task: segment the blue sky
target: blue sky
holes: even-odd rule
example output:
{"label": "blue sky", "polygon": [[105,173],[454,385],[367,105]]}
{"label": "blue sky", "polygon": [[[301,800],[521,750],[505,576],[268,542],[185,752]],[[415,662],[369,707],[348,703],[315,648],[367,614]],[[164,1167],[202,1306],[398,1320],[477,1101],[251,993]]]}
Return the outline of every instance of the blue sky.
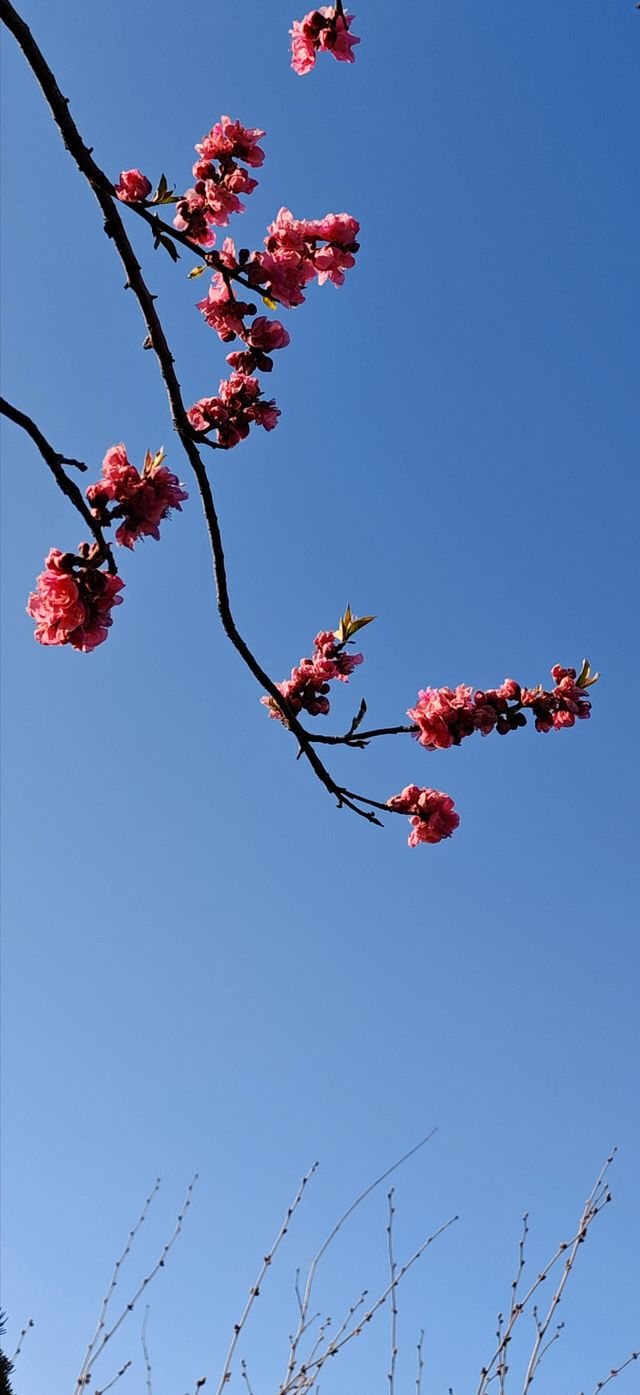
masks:
{"label": "blue sky", "polygon": [[[124,439],[133,459],[162,444],[193,497],[162,535],[123,558],[126,593],[107,644],[90,657],[35,646],[23,605],[49,546],[74,547],[83,531],[28,442],[11,426],[4,433],[4,1301],[12,1337],[30,1314],[37,1321],[19,1364],[19,1395],[71,1390],[115,1256],[156,1174],[164,1184],[130,1267],[132,1280],[156,1254],[194,1170],[201,1178],[184,1236],[152,1291],[149,1333],[156,1395],[180,1395],[216,1371],[258,1261],[302,1172],[318,1156],[322,1165],[262,1296],[247,1350],[256,1395],[272,1389],[286,1357],[295,1274],[360,1187],[436,1123],[439,1134],[397,1177],[399,1255],[454,1211],[462,1217],[400,1291],[400,1383],[412,1382],[416,1333],[427,1328],[426,1392],[472,1389],[510,1285],[522,1210],[531,1210],[531,1270],[569,1230],[605,1154],[617,1142],[613,1202],[586,1246],[562,1315],[568,1327],[540,1373],[540,1391],[586,1391],[638,1342],[637,886],[631,874],[638,828],[632,704],[638,672],[632,605],[637,461],[637,59],[640,19],[631,0],[407,5],[398,24],[379,0],[357,11],[362,42],[353,69],[325,60],[304,80],[288,70],[289,3],[223,0],[211,5],[25,0],[25,11],[99,163],[113,175],[130,166],[188,184],[194,144],[223,112],[267,129],[267,161],[236,237],[255,246],[281,203],[302,217],[347,210],[362,221],[362,251],[344,289],[315,289],[286,322],[293,336],[269,383],[283,411],[279,428],[210,463],[228,554],[232,600],[241,629],[277,679],[350,604],[379,617],[362,638],[367,661],[334,703],[339,730],[365,694],[376,725],[400,721],[422,685],[545,681],[552,663],[590,660],[603,671],[590,724],[543,737],[530,730],[429,756],[409,740],[336,755],[333,770],[380,799],[413,780],[450,791],[463,821],[450,843],[409,852],[399,818],[381,832],[336,809],[258,703],[259,691],[217,626],[205,532],[137,311],[89,194],[62,148],[23,59],[4,42],[4,392],[32,413],[56,447],[97,467],[108,445]],[[216,390],[224,352],[192,306],[203,290],[158,255],[128,215],[176,355],[187,401]],[[385,1284],[385,1190],[368,1202],[328,1259],[318,1301],[337,1318],[362,1288]],[[385,1390],[389,1327],[385,1313],[323,1381],[325,1391]],[[121,1391],[142,1388],[141,1311],[95,1378],[105,1384],[122,1355],[137,1363]]]}

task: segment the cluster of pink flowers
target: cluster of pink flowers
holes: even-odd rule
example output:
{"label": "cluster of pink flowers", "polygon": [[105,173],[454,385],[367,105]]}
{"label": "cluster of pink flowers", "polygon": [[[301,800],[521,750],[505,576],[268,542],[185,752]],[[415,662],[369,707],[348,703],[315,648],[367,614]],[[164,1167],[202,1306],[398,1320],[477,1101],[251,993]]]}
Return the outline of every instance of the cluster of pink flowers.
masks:
{"label": "cluster of pink flowers", "polygon": [[218,444],[224,448],[231,448],[247,437],[252,423],[262,426],[265,430],[270,431],[276,426],[280,412],[273,399],[266,400],[262,396],[258,379],[241,372],[234,371],[229,379],[220,381],[218,396],[200,399],[188,412],[188,418],[194,430],[204,433],[216,428]]}
{"label": "cluster of pink flowers", "polygon": [[[162,464],[163,451],[154,456],[148,451],[144,464],[142,474],[129,462],[125,445],[121,443],[111,447],[103,458],[101,480],[87,488],[86,493],[96,516],[101,522],[107,523],[116,518],[122,518],[116,532],[116,542],[131,549],[140,538],[149,537],[159,539],[159,525],[174,509],[181,510],[181,503],[189,497],[177,477]],[[116,506],[108,512],[109,504]]]}
{"label": "cluster of pink flowers", "polygon": [[69,645],[82,652],[90,652],[105,640],[112,622],[111,609],[122,602],[120,592],[124,585],[120,578],[95,565],[95,550],[83,544],[78,557],[52,548],[45,560],[45,570],[37,577],[37,590],[30,595],[26,611],[36,622],[35,639],[43,645]]}
{"label": "cluster of pink flowers", "polygon": [[132,204],[146,201],[151,193],[152,185],[148,178],[138,169],[133,169],[121,172],[119,182],[115,186],[115,192],[118,199],[123,202]]}
{"label": "cluster of pink flowers", "polygon": [[257,182],[243,166],[260,167],[266,157],[258,142],[266,133],[258,128],[245,128],[241,123],[223,115],[220,120],[195,148],[199,157],[193,167],[195,183],[177,202],[174,226],[204,248],[211,248],[215,243],[214,227],[226,227],[232,214],[243,212],[246,208],[239,196],[250,194],[257,186]]}
{"label": "cluster of pink flowers", "polygon": [[[46,645],[69,645],[89,653],[105,640],[112,623],[111,609],[122,602],[123,581],[113,572],[103,568],[104,552],[97,544],[82,543],[76,555],[53,548],[45,560],[45,570],[37,578],[37,589],[29,597],[27,611],[36,622],[35,639]],[[124,444],[111,446],[104,457],[100,480],[87,488],[86,493],[95,516],[104,529],[117,520],[116,542],[131,549],[139,539],[149,536],[159,539],[159,524],[188,497],[177,477],[163,466],[164,452],[146,453],[142,474],[129,462]]]}
{"label": "cluster of pink flowers", "polygon": [[221,251],[216,254],[219,269],[214,273],[207,296],[197,304],[207,324],[215,330],[225,345],[238,337],[245,346],[226,355],[233,372],[230,381],[221,383],[218,396],[197,401],[188,414],[194,429],[204,432],[217,427],[219,444],[229,448],[247,435],[252,420],[270,430],[275,426],[279,412],[273,400],[266,403],[258,400],[260,390],[253,373],[272,371],[272,352],[287,346],[291,338],[281,321],[256,315],[256,305],[235,296],[232,281],[243,273],[246,285],[259,291],[268,304],[280,303],[289,308],[303,303],[305,288],[310,281],[343,283],[345,271],[354,265],[359,224],[347,214],[330,214],[319,220],[295,220],[289,210],[282,208],[269,228],[263,252],[237,254],[232,238],[226,238]]}
{"label": "cluster of pink flowers", "polygon": [[287,207],[281,207],[273,223],[268,227],[264,253],[255,252],[247,268],[248,280],[270,297],[289,308],[303,303],[305,287],[316,278],[321,286],[328,280],[339,286],[344,283],[345,271],[353,267],[359,246],[357,239],[360,225],[356,219],[345,213],[330,213],[319,219],[297,220]]}
{"label": "cluster of pink flowers", "polygon": [[324,6],[308,13],[302,20],[294,21],[290,31],[292,38],[291,48],[292,54],[291,66],[298,74],[305,75],[314,67],[318,52],[330,52],[336,60],[352,63],[356,60],[353,49],[361,40],[349,31],[355,15],[346,13],[341,3],[333,6]]}
{"label": "cluster of pink flowers", "polygon": [[[291,670],[291,678],[276,685],[295,715],[304,709],[311,715],[327,715],[330,709],[329,693],[331,682],[335,680],[346,682],[356,667],[364,661],[362,653],[350,654],[345,652],[345,640],[341,641],[335,631],[324,631],[315,636],[313,653],[311,657],[301,659],[299,665]],[[283,714],[272,696],[266,695],[259,700],[269,709],[269,716],[284,722]]]}
{"label": "cluster of pink flowers", "polygon": [[574,725],[576,719],[589,718],[591,705],[584,695],[584,688],[590,683],[578,681],[575,669],[564,669],[557,665],[551,670],[556,686],[549,692],[540,687],[525,689],[513,679],[506,679],[498,689],[474,692],[464,683],[455,689],[445,688],[420,690],[416,707],[408,709],[408,715],[416,725],[418,742],[428,750],[444,749],[459,745],[463,739],[477,731],[486,736],[495,729],[501,735],[526,725],[525,708],[533,711],[537,731],[546,731]]}
{"label": "cluster of pink flowers", "polygon": [[450,796],[440,791],[411,785],[404,788],[401,793],[390,798],[387,802],[390,809],[396,812],[410,815],[411,832],[408,839],[409,846],[415,847],[422,843],[435,844],[450,836],[459,825],[460,819],[454,808],[454,803]]}

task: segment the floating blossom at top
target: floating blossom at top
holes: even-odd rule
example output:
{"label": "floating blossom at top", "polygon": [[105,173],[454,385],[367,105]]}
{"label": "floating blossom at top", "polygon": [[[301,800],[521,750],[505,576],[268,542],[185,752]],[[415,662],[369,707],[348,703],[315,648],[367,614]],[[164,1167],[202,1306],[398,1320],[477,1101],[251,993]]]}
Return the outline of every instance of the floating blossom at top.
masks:
{"label": "floating blossom at top", "polygon": [[26,611],[36,622],[35,639],[43,645],[69,645],[82,652],[91,652],[106,639],[112,622],[111,610],[123,600],[119,594],[124,585],[121,579],[95,565],[94,550],[86,544],[81,548],[82,557],[52,549],[45,560],[45,570],[38,576],[36,591],[30,595]]}
{"label": "floating blossom at top", "polygon": [[451,836],[459,824],[460,820],[451,797],[440,791],[429,788],[410,785],[387,801],[389,808],[395,812],[409,814],[412,831],[408,839],[409,846],[415,847],[422,843],[435,844]]}
{"label": "floating blossom at top", "polygon": [[244,211],[245,207],[239,196],[250,194],[257,186],[257,182],[242,165],[259,168],[264,160],[264,152],[257,142],[267,133],[259,128],[246,128],[239,122],[224,115],[195,147],[198,158],[193,167],[195,185],[177,200],[174,226],[204,248],[211,248],[216,240],[212,226],[227,226],[230,216]]}
{"label": "floating blossom at top", "polygon": [[417,740],[428,750],[444,749],[459,745],[464,738],[478,731],[485,736],[495,729],[501,735],[526,725],[525,708],[533,712],[536,730],[543,731],[573,726],[577,719],[589,719],[592,704],[585,698],[585,690],[598,680],[598,674],[593,675],[585,659],[581,673],[555,665],[551,672],[556,684],[550,692],[542,688],[524,689],[513,679],[506,679],[498,689],[473,691],[465,684],[455,688],[428,688],[419,692],[417,705],[407,712],[417,728]]}
{"label": "floating blossom at top", "polygon": [[[314,649],[311,657],[301,659],[299,665],[291,670],[291,678],[275,685],[295,715],[304,709],[311,715],[327,715],[330,709],[329,693],[331,682],[335,680],[346,682],[354,671],[364,660],[362,653],[348,654],[345,647],[355,633],[373,620],[372,616],[357,618],[348,607],[336,631],[322,631],[317,634],[314,641]],[[264,695],[259,701],[269,709],[269,716],[286,724],[284,716],[272,695]],[[362,705],[362,716],[366,708],[366,704]]]}
{"label": "floating blossom at top", "polygon": [[[101,480],[87,488],[86,493],[96,515],[102,521],[109,521],[112,516],[123,519],[116,532],[116,542],[131,549],[140,538],[150,536],[159,540],[159,525],[170,513],[172,509],[181,509],[181,503],[189,497],[177,477],[163,465],[164,451],[146,453],[142,474],[129,462],[125,445],[121,443],[110,448],[103,459]],[[106,513],[108,504],[116,505],[112,515]]]}
{"label": "floating blossom at top", "polygon": [[116,195],[119,200],[126,203],[134,203],[143,202],[151,194],[152,185],[148,178],[138,169],[134,169],[121,172],[119,181],[115,188]]}
{"label": "floating blossom at top", "polygon": [[292,55],[291,66],[300,75],[306,75],[314,67],[318,52],[331,52],[336,60],[352,63],[356,60],[353,49],[361,40],[349,31],[355,16],[344,11],[341,4],[334,6],[324,6],[310,12],[301,20],[293,21],[291,51]]}

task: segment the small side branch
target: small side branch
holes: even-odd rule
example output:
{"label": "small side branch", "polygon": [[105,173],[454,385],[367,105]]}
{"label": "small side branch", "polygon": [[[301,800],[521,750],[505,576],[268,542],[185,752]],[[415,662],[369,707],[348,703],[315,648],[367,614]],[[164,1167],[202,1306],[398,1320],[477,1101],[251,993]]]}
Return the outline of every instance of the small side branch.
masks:
{"label": "small side branch", "polygon": [[0,397],[0,413],[24,430],[34,443],[51,472],[59,488],[80,514],[99,547],[101,555],[106,559],[110,573],[115,573],[117,569],[111,549],[105,538],[101,527],[88,505],[80,489],[74,480],[69,477],[64,468],[65,463],[84,471],[87,467],[83,463],[64,456],[55,450],[31,417],[7,401],[4,397]]}

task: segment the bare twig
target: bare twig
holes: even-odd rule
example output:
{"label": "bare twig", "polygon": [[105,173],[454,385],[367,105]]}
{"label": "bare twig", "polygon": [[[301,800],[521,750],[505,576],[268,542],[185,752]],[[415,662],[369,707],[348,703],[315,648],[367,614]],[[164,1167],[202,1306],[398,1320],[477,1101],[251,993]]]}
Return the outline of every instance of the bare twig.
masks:
{"label": "bare twig", "polygon": [[[394,1285],[391,1292],[391,1333],[390,1362],[388,1375],[389,1389],[389,1395],[395,1395],[395,1373],[397,1357],[397,1320],[398,1314],[396,1289]],[[393,1250],[393,1221],[395,1210],[393,1203],[394,1193],[394,1188],[391,1188],[388,1194],[388,1211],[387,1240],[390,1280],[394,1284],[396,1272],[396,1265]]]}
{"label": "bare twig", "polygon": [[640,1358],[640,1351],[633,1351],[627,1359],[618,1368],[612,1368],[608,1375],[598,1383],[594,1388],[593,1395],[598,1395],[603,1388],[619,1375],[632,1363]]}
{"label": "bare twig", "polygon": [[424,1358],[423,1353],[425,1332],[421,1329],[417,1345],[417,1355],[416,1378],[415,1385],[416,1395],[422,1395],[422,1384],[424,1365]]}
{"label": "bare twig", "polygon": [[79,1395],[83,1388],[87,1383],[87,1376],[96,1347],[105,1328],[109,1305],[114,1291],[117,1285],[121,1269],[129,1254],[136,1236],[144,1222],[150,1207],[159,1189],[161,1179],[157,1178],[153,1187],[145,1201],[141,1212],[133,1228],[129,1233],[124,1249],[116,1261],[109,1285],[103,1298],[95,1331],[88,1345],[87,1352],[76,1382],[75,1395]]}
{"label": "bare twig", "polygon": [[505,1324],[500,1323],[497,1345],[490,1359],[481,1371],[476,1395],[485,1395],[490,1382],[499,1372],[504,1362],[508,1345],[512,1340],[514,1328],[525,1310],[531,1306],[534,1297],[551,1272],[564,1256],[565,1261],[560,1280],[545,1317],[540,1320],[535,1311],[536,1336],[524,1380],[522,1395],[528,1391],[540,1359],[545,1336],[561,1298],[580,1246],[585,1239],[590,1226],[610,1198],[606,1175],[615,1155],[614,1149],[603,1166],[585,1204],[576,1233],[570,1241],[561,1243],[522,1297],[516,1296],[524,1264],[524,1252],[528,1228],[526,1216],[520,1243],[518,1268],[512,1288],[511,1310]]}
{"label": "bare twig", "polygon": [[576,1236],[566,1249],[566,1256],[559,1282],[543,1319],[536,1323],[537,1331],[526,1372],[521,1395],[527,1395],[541,1359],[545,1338],[560,1302],[577,1256],[580,1245],[584,1242],[590,1225],[602,1209],[611,1199],[611,1194],[605,1181],[606,1175],[615,1155],[615,1150],[606,1161],[592,1190],[585,1204]]}
{"label": "bare twig", "polygon": [[145,1363],[146,1373],[146,1383],[148,1395],[152,1395],[152,1370],[147,1340],[147,1329],[150,1310],[147,1304],[145,1311],[141,1332],[141,1341]]}
{"label": "bare twig", "polygon": [[127,1360],[125,1363],[117,1372],[107,1385],[94,1392],[94,1395],[106,1395],[106,1392],[113,1388],[116,1383],[126,1372],[132,1365],[132,1360]]}
{"label": "bare twig", "polygon": [[106,1346],[133,1310],[141,1297],[165,1263],[168,1255],[181,1232],[185,1216],[191,1204],[193,1190],[197,1180],[197,1173],[188,1186],[183,1206],[178,1214],[173,1232],[163,1248],[156,1263],[143,1279],[110,1328],[106,1329],[106,1317],[110,1299],[116,1284],[120,1266],[130,1249],[132,1239],[143,1220],[151,1200],[157,1191],[158,1183],[154,1187],[136,1227],[130,1234],[123,1255],[117,1264],[110,1287],[105,1296],[97,1328],[84,1361],[75,1389],[74,1395],[82,1395],[83,1388],[90,1382],[90,1366],[94,1365]]}
{"label": "bare twig", "polygon": [[21,1354],[24,1340],[30,1329],[34,1328],[34,1320],[30,1318],[21,1331],[18,1340],[16,1348],[11,1359],[11,1364],[13,1364]]}
{"label": "bare twig", "polygon": [[0,412],[26,432],[37,447],[41,455],[54,477],[58,486],[80,514],[95,539],[111,573],[115,573],[117,569],[110,546],[104,536],[101,526],[93,514],[77,484],[67,474],[63,467],[64,463],[75,465],[79,469],[86,470],[86,466],[80,462],[71,460],[55,451],[31,417],[10,403],[4,398],[0,398]]}
{"label": "bare twig", "polygon": [[437,1130],[433,1129],[422,1139],[364,1189],[346,1209],[325,1239],[310,1265],[300,1309],[300,1317],[297,1331],[292,1341],[287,1373],[278,1395],[284,1395],[284,1391],[289,1388],[289,1383],[296,1364],[299,1343],[305,1329],[313,1285],[318,1267],[324,1255],[342,1227],[356,1209],[368,1196],[411,1157],[429,1142]]}
{"label": "bare twig", "polygon": [[249,1379],[246,1361],[243,1359],[241,1362],[241,1374],[247,1388],[248,1395],[254,1395]]}
{"label": "bare twig", "polygon": [[307,1185],[318,1168],[317,1161],[303,1177],[293,1200],[290,1204],[274,1241],[264,1258],[257,1278],[250,1291],[240,1319],[234,1326],[232,1335],[216,1394],[220,1395],[231,1376],[231,1365],[240,1336],[245,1326],[256,1298],[259,1296],[262,1283],[277,1251],[288,1230],[292,1218],[299,1205]]}
{"label": "bare twig", "polygon": [[363,1316],[359,1323],[339,1340],[333,1339],[319,1357],[301,1364],[281,1388],[277,1395],[287,1395],[291,1392],[300,1395],[315,1383],[316,1379],[327,1360],[334,1356],[356,1337],[360,1336],[366,1327],[406,1275],[433,1243],[438,1238],[457,1221],[459,1217],[455,1216],[445,1222],[424,1241],[413,1254],[397,1271],[394,1280],[389,1284]]}

